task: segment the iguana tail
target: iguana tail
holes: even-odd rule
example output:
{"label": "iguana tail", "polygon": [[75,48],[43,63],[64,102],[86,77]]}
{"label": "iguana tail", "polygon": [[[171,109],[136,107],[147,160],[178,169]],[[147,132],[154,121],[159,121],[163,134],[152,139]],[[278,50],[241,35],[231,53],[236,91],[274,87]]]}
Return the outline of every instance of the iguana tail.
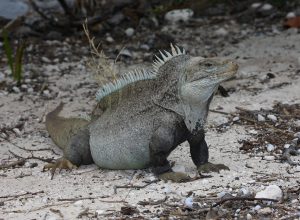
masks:
{"label": "iguana tail", "polygon": [[72,137],[78,133],[78,131],[89,124],[89,121],[86,120],[81,118],[66,118],[59,116],[59,114],[63,108],[64,103],[60,103],[60,105],[58,106],[51,112],[46,115],[46,128],[54,143],[59,147],[64,150],[65,150],[70,143],[70,141],[71,137]]}

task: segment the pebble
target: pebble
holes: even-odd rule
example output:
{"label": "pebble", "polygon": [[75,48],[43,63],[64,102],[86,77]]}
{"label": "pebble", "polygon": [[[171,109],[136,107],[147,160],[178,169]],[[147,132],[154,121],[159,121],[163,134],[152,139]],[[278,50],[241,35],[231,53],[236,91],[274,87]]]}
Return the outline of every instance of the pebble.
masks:
{"label": "pebble", "polygon": [[292,145],[288,144],[285,144],[284,147],[286,149],[287,149]]}
{"label": "pebble", "polygon": [[296,172],[300,172],[300,166],[296,166],[295,169]]}
{"label": "pebble", "polygon": [[28,94],[29,93],[33,93],[34,92],[33,87],[32,89],[31,87],[27,89]]}
{"label": "pebble", "polygon": [[149,45],[145,44],[142,44],[140,47],[141,49],[149,51],[147,50],[151,50],[150,49]]}
{"label": "pebble", "polygon": [[21,137],[21,132],[18,128],[14,128],[12,129],[15,134],[19,137]]}
{"label": "pebble", "polygon": [[166,194],[170,194],[172,192],[170,188],[171,187],[169,187],[166,185],[163,190],[164,193]]}
{"label": "pebble", "polygon": [[17,87],[15,86],[11,89],[16,93],[20,93],[20,89]]}
{"label": "pebble", "polygon": [[270,4],[267,3],[263,5],[260,10],[264,11],[268,11],[272,9],[274,7]]}
{"label": "pebble", "polygon": [[258,132],[257,131],[252,129],[253,130],[249,130],[249,133],[252,134],[257,134]]}
{"label": "pebble", "polygon": [[261,6],[262,3],[253,3],[251,6],[251,8],[255,9]]}
{"label": "pebble", "polygon": [[184,203],[186,207],[192,208],[193,206],[193,198],[189,197],[185,199]]}
{"label": "pebble", "polygon": [[300,202],[297,200],[299,199],[294,199],[290,202],[293,204]]}
{"label": "pebble", "polygon": [[240,118],[237,116],[233,118],[232,121],[234,122],[239,121]]}
{"label": "pebble", "polygon": [[240,191],[242,195],[248,195],[250,193],[249,189],[245,188],[241,188]]}
{"label": "pebble", "polygon": [[50,95],[50,91],[48,90],[43,90],[43,95],[47,97],[51,96]]}
{"label": "pebble", "polygon": [[100,210],[96,210],[97,215],[100,215],[105,213],[105,210],[98,209]]}
{"label": "pebble", "polygon": [[180,9],[172,10],[166,13],[164,17],[165,20],[171,23],[176,23],[181,21],[183,22],[187,22],[192,17],[194,13],[192,9],[186,8],[188,9]]}
{"label": "pebble", "polygon": [[222,27],[220,28],[215,31],[215,34],[218,36],[223,36],[223,37],[228,35],[228,31],[224,28]]}
{"label": "pebble", "polygon": [[268,215],[272,213],[272,209],[270,207],[266,207],[261,209],[258,211],[258,214],[264,215]]}
{"label": "pebble", "polygon": [[268,117],[267,118],[273,121],[274,122],[278,121],[277,120],[277,117],[274,115],[270,114],[266,116]]}
{"label": "pebble", "polygon": [[21,88],[25,90],[26,89],[29,87],[25,84],[23,84],[22,83]]}
{"label": "pebble", "polygon": [[120,55],[122,55],[128,57],[132,57],[132,52],[131,51],[127,49],[124,49],[120,51]]}
{"label": "pebble", "polygon": [[270,152],[274,151],[275,147],[273,146],[275,145],[269,144],[268,143],[266,147],[268,152]]}
{"label": "pebble", "polygon": [[275,160],[275,156],[269,155],[271,156],[267,155],[269,156],[264,156],[264,160],[271,161]]}
{"label": "pebble", "polygon": [[280,200],[282,199],[283,193],[281,189],[276,185],[270,185],[268,186],[263,190],[256,193],[255,198],[264,198]]}
{"label": "pebble", "polygon": [[82,206],[83,205],[83,201],[81,200],[79,200],[73,203],[75,204],[73,205],[78,206]]}
{"label": "pebble", "polygon": [[172,167],[172,170],[175,172],[180,172],[185,173],[186,172],[186,168],[182,165],[176,165]]}
{"label": "pebble", "polygon": [[286,16],[286,18],[291,18],[296,17],[296,16],[295,12],[289,12]]}
{"label": "pebble", "polygon": [[125,31],[125,34],[129,37],[133,36],[135,31],[134,29],[130,27],[131,28],[127,28]]}
{"label": "pebble", "polygon": [[261,206],[260,205],[256,205],[254,208],[255,211],[257,211],[261,209]]}
{"label": "pebble", "polygon": [[51,62],[49,58],[45,57],[42,57],[41,60],[45,63],[50,63]]}
{"label": "pebble", "polygon": [[114,40],[111,36],[107,36],[106,39],[107,42],[110,43],[114,42]]}
{"label": "pebble", "polygon": [[217,197],[220,198],[224,197],[226,194],[227,193],[223,191],[219,193],[217,193]]}
{"label": "pebble", "polygon": [[265,121],[265,117],[260,114],[257,115],[257,120],[261,122],[264,122]]}
{"label": "pebble", "polygon": [[252,220],[252,215],[248,213],[246,216],[246,220]]}
{"label": "pebble", "polygon": [[294,134],[294,137],[299,138],[300,138],[300,132],[298,132]]}

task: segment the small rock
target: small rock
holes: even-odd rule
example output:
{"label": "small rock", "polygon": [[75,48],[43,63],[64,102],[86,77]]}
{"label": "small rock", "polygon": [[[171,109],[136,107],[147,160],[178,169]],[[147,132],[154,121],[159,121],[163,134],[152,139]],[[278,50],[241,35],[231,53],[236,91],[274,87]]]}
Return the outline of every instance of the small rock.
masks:
{"label": "small rock", "polygon": [[298,132],[294,134],[294,137],[299,138],[300,138],[300,132]]}
{"label": "small rock", "polygon": [[275,160],[275,156],[264,156],[264,160],[271,161]]}
{"label": "small rock", "polygon": [[105,213],[105,210],[98,209],[100,210],[96,210],[97,215],[100,215]]}
{"label": "small rock", "polygon": [[29,93],[33,93],[34,92],[33,87],[32,89],[31,87],[27,89],[28,94]]}
{"label": "small rock", "polygon": [[120,51],[120,55],[122,55],[126,57],[132,57],[132,52],[131,51],[127,49],[124,49]]}
{"label": "small rock", "polygon": [[285,144],[284,147],[286,149],[287,149],[292,145],[288,144]]}
{"label": "small rock", "polygon": [[42,57],[41,60],[45,63],[50,63],[51,62],[49,58],[45,57]]}
{"label": "small rock", "polygon": [[128,37],[134,36],[133,35],[135,31],[134,29],[130,27],[129,29],[128,27],[125,31],[125,33],[127,36]]}
{"label": "small rock", "polygon": [[257,120],[261,122],[264,122],[265,121],[265,117],[260,114],[257,115]]}
{"label": "small rock", "polygon": [[270,185],[266,187],[265,190],[263,190],[257,193],[256,194],[255,198],[265,198],[270,199],[281,200],[283,195],[282,190],[276,185]]}
{"label": "small rock", "polygon": [[73,205],[78,206],[82,206],[83,205],[83,201],[81,200],[79,200],[73,203],[75,204]]}
{"label": "small rock", "polygon": [[300,172],[300,166],[296,166],[295,168],[295,172]]}
{"label": "small rock", "polygon": [[256,205],[254,208],[255,211],[257,211],[261,209],[261,206],[260,205]]}
{"label": "small rock", "polygon": [[215,34],[218,36],[223,36],[223,37],[228,35],[228,31],[224,28],[222,27],[220,28],[215,31]]}
{"label": "small rock", "polygon": [[189,9],[175,9],[177,10],[173,10],[166,13],[164,17],[166,21],[170,22],[171,23],[176,23],[181,21],[182,22],[187,22],[192,17],[194,13],[193,10]]}
{"label": "small rock", "polygon": [[19,137],[21,137],[21,132],[18,128],[14,128],[12,129],[15,134]]}
{"label": "small rock", "polygon": [[176,165],[172,167],[172,170],[175,172],[180,172],[185,173],[186,172],[186,168],[182,165]]}
{"label": "small rock", "polygon": [[269,144],[268,143],[266,147],[268,152],[270,152],[274,151],[275,147],[273,146],[275,145]]}
{"label": "small rock", "polygon": [[253,130],[249,130],[249,133],[252,134],[258,134],[258,132],[257,131],[252,129]]}
{"label": "small rock", "polygon": [[294,199],[290,202],[293,204],[295,204],[299,202],[298,199]]}
{"label": "small rock", "polygon": [[266,116],[268,117],[267,118],[273,121],[274,122],[278,121],[277,120],[277,117],[274,115],[270,114]]}
{"label": "small rock", "polygon": [[4,133],[0,133],[0,137],[4,139],[7,139],[8,137],[8,135]]}
{"label": "small rock", "polygon": [[239,121],[240,118],[237,116],[233,118],[232,121],[234,122]]}
{"label": "small rock", "polygon": [[253,3],[251,6],[252,9],[256,9],[262,5],[262,3]]}
{"label": "small rock", "polygon": [[192,208],[193,206],[193,198],[189,197],[185,199],[184,203],[186,207]]}
{"label": "small rock", "polygon": [[245,188],[241,188],[240,191],[242,195],[246,195],[250,194],[250,193],[249,189]]}
{"label": "small rock", "polygon": [[23,84],[22,83],[21,88],[25,90],[26,89],[29,87],[25,84]]}
{"label": "small rock", "polygon": [[106,39],[107,42],[110,43],[114,42],[114,40],[111,36],[107,36]]}
{"label": "small rock", "polygon": [[220,198],[224,197],[226,194],[227,193],[223,191],[219,193],[217,193],[217,197]]}
{"label": "small rock", "polygon": [[16,93],[20,93],[20,89],[17,87],[15,86],[11,89]]}
{"label": "small rock", "polygon": [[266,207],[261,209],[258,211],[258,214],[263,215],[268,215],[272,213],[272,209],[270,207]]}
{"label": "small rock", "polygon": [[296,16],[295,12],[289,12],[286,16],[286,18],[291,18],[296,17]]}
{"label": "small rock", "polygon": [[103,186],[104,185],[106,187],[110,186],[111,184],[108,182],[104,182]]}
{"label": "small rock", "polygon": [[252,220],[252,215],[248,213],[246,216],[246,220]]}
{"label": "small rock", "polygon": [[274,7],[270,4],[267,3],[263,5],[260,9],[262,11],[268,11],[272,9]]}
{"label": "small rock", "polygon": [[167,194],[171,193],[171,189],[166,185],[163,190],[164,193]]}
{"label": "small rock", "polygon": [[50,91],[48,90],[43,90],[43,95],[47,97],[51,96],[50,95]]}
{"label": "small rock", "polygon": [[141,49],[149,51],[147,50],[151,50],[150,49],[149,45],[145,44],[142,44],[140,47]]}

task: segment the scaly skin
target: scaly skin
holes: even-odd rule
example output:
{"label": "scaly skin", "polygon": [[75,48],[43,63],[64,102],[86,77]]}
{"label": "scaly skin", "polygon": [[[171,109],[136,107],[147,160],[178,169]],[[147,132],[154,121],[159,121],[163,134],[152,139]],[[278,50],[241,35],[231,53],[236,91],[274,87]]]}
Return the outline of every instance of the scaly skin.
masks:
{"label": "scaly skin", "polygon": [[[209,105],[215,91],[220,83],[234,76],[238,68],[237,64],[229,60],[223,60],[219,58],[211,58],[193,57],[186,55],[181,55],[172,58],[160,67],[156,78],[152,79],[139,81],[128,85],[106,96],[98,103],[97,108],[98,115],[89,123],[85,121],[74,119],[69,120],[51,117],[47,117],[46,123],[53,125],[53,129],[47,129],[56,144],[64,148],[64,157],[76,165],[91,163],[91,158],[86,157],[87,152],[99,167],[110,169],[140,169],[151,167],[154,173],[162,179],[180,182],[190,179],[187,175],[180,173],[172,173],[167,157],[177,146],[185,141],[189,141],[192,160],[200,172],[218,171],[227,167],[219,164],[215,165],[208,163],[208,150],[203,127],[207,116]],[[57,126],[65,133],[62,134],[58,131]],[[76,127],[77,133],[69,127]],[[82,158],[78,164],[78,158]],[[78,144],[79,141],[84,145]]]}

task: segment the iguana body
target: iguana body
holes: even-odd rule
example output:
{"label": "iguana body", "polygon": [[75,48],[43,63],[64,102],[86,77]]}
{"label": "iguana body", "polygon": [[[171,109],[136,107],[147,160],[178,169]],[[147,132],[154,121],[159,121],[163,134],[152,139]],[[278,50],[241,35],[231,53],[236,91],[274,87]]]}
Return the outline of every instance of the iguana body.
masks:
{"label": "iguana body", "polygon": [[[154,69],[150,73],[144,71],[133,73],[126,78],[100,89],[97,94],[98,103],[97,110],[100,114],[96,117],[92,115],[93,120],[89,123],[72,119],[63,119],[59,124],[60,118],[46,117],[47,130],[56,144],[64,148],[64,157],[77,165],[91,162],[86,155],[86,150],[90,153],[95,163],[102,168],[115,169],[139,169],[151,166],[156,173],[169,172],[171,168],[167,160],[168,154],[185,140],[189,141],[192,160],[198,168],[218,169],[225,166],[214,166],[208,163],[208,151],[203,128],[207,115],[209,105],[215,91],[220,83],[233,76],[237,70],[237,65],[231,61],[223,61],[218,58],[208,59],[200,57],[192,57],[177,48],[172,47],[172,53],[166,53],[154,63]],[[81,127],[77,133],[66,127]],[[84,148],[84,156],[79,154],[77,148]],[[66,131],[62,136],[59,130]],[[54,125],[51,130],[49,124]],[[84,147],[77,142],[84,143]],[[61,128],[56,129],[54,124]],[[82,158],[88,158],[87,162]],[[53,120],[58,122],[53,124]],[[68,141],[64,140],[63,135]]]}

